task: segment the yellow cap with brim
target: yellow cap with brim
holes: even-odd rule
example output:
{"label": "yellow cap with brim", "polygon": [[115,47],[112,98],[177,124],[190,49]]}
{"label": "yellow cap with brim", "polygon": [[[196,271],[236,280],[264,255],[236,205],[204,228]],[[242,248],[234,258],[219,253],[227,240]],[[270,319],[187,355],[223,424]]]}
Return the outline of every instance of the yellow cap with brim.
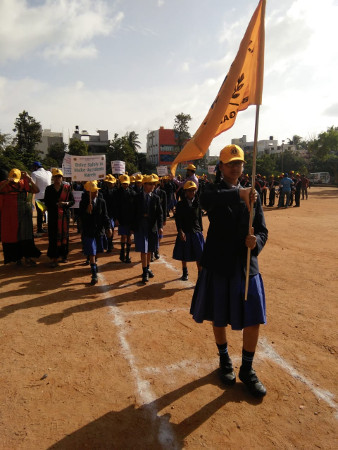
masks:
{"label": "yellow cap with brim", "polygon": [[63,173],[61,169],[54,168],[53,170],[52,168],[52,175],[55,176],[62,176],[63,178]]}
{"label": "yellow cap with brim", "polygon": [[221,150],[220,154],[219,159],[222,163],[226,164],[233,161],[240,161],[245,162],[244,157],[244,151],[238,146],[233,144],[225,147]]}
{"label": "yellow cap with brim", "polygon": [[97,181],[87,181],[84,186],[85,190],[92,193],[97,191],[101,189],[97,186]]}
{"label": "yellow cap with brim", "polygon": [[151,174],[152,175],[147,175],[143,176],[143,178],[142,183],[144,184],[149,183],[154,184],[152,183],[156,183],[158,182],[158,178],[157,175]]}
{"label": "yellow cap with brim", "polygon": [[189,170],[196,171],[196,166],[192,164],[189,164],[185,169],[185,170]]}
{"label": "yellow cap with brim", "polygon": [[12,178],[14,182],[18,183],[20,181],[21,177],[21,171],[18,169],[15,168],[11,170],[9,174],[9,178]]}
{"label": "yellow cap with brim", "polygon": [[186,181],[183,187],[184,190],[195,189],[197,189],[197,184],[196,186],[195,182],[191,181]]}
{"label": "yellow cap with brim", "polygon": [[129,175],[123,174],[125,175],[120,175],[119,180],[121,184],[130,184],[130,179]]}

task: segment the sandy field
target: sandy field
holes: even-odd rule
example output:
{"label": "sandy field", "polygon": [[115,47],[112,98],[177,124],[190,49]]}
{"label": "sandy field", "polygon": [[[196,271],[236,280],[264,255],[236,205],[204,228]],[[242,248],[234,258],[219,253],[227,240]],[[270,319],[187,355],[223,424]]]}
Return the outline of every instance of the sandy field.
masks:
{"label": "sandy field", "polygon": [[[197,275],[194,263],[189,264],[189,282],[180,281],[181,271],[180,262],[171,259],[176,232],[173,218],[167,221],[159,260],[151,264],[156,277],[145,286],[140,283],[141,268],[138,254],[131,252],[132,264],[120,263],[117,235],[113,253],[99,256],[99,284],[90,287],[90,270],[84,263],[79,236],[75,229],[71,230],[69,263],[51,270],[47,256],[47,234],[35,241],[43,253],[36,267],[18,267],[12,264],[4,266],[1,251],[0,286],[1,359],[0,372],[0,449],[200,449],[337,449],[338,402],[337,398],[338,200],[338,188],[314,187],[309,190],[309,200],[301,202],[301,208],[264,208],[270,238],[260,257],[260,267],[266,288],[268,323],[262,327],[254,365],[268,392],[263,401],[252,398],[239,380],[233,387],[223,387],[217,377],[218,357],[210,323],[196,324],[188,313]],[[237,373],[241,362],[241,332],[229,331],[229,350]],[[209,221],[204,217],[205,233]]]}

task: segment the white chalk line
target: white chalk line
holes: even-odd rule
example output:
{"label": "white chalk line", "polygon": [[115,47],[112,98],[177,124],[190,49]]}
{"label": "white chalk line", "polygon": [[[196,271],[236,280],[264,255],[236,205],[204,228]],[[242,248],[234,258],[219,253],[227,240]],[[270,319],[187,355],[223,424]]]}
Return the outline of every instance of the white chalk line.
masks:
{"label": "white chalk line", "polygon": [[190,310],[189,309],[188,307],[186,308],[182,308],[162,309],[142,310],[135,311],[121,312],[121,314],[125,314],[127,316],[139,315],[154,314],[166,314],[178,312],[182,311],[186,312]]}
{"label": "white chalk line", "polygon": [[[219,358],[214,358],[207,360],[203,361],[189,360],[190,359],[183,360],[177,363],[168,365],[162,368],[158,367],[146,367],[141,370],[144,372],[150,374],[156,374],[171,373],[177,371],[184,371],[188,373],[196,374],[198,370],[210,370],[211,367],[218,368],[219,364]],[[231,357],[233,364],[238,364],[242,360],[238,357]]]}
{"label": "white chalk line", "polygon": [[286,371],[294,378],[300,381],[308,387],[314,394],[318,399],[322,400],[335,410],[335,416],[338,420],[338,406],[334,399],[334,394],[327,390],[324,390],[316,387],[312,381],[302,375],[283,358],[279,355],[271,345],[267,342],[266,338],[262,338],[259,343],[262,348],[259,353],[264,357],[268,358],[280,366]]}
{"label": "white chalk line", "polygon": [[[155,423],[158,416],[158,412],[155,406],[157,397],[151,389],[148,381],[144,380],[141,376],[136,364],[134,356],[126,337],[126,329],[124,319],[124,315],[120,313],[119,308],[116,306],[114,297],[112,297],[105,278],[101,273],[98,276],[104,284],[101,289],[104,296],[110,312],[113,317],[113,322],[118,331],[118,336],[123,355],[127,361],[129,365],[136,384],[137,392],[142,404],[146,404],[150,414],[151,420]],[[170,448],[179,449],[176,438],[171,425],[169,421],[165,420],[160,420],[159,425],[158,439],[162,446],[166,449],[170,444]]]}

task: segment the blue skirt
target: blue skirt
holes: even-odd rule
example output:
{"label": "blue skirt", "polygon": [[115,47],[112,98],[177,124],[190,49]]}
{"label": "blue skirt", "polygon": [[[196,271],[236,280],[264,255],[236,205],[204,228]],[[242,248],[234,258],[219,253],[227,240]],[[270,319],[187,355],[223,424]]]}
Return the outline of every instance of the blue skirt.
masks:
{"label": "blue skirt", "polygon": [[195,233],[186,233],[186,241],[183,241],[177,236],[173,252],[173,259],[188,262],[196,261],[200,261],[201,259],[204,246],[204,238],[202,232],[197,232]]}
{"label": "blue skirt", "polygon": [[85,255],[87,256],[96,255],[97,253],[101,253],[105,250],[107,249],[107,239],[105,235],[97,237],[93,238],[94,237],[88,237],[84,236],[83,239],[83,250]]}
{"label": "blue skirt", "polygon": [[125,235],[129,236],[131,234],[130,231],[130,225],[119,225],[118,228],[118,235]]}
{"label": "blue skirt", "polygon": [[260,273],[249,278],[248,298],[246,302],[244,299],[245,287],[245,278],[240,269],[236,270],[235,274],[232,278],[227,278],[223,275],[203,268],[198,279],[193,296],[190,312],[197,323],[201,323],[205,320],[212,321],[214,326],[219,327],[224,327],[230,324],[232,329],[236,330],[240,330],[246,327],[266,323],[266,316],[265,295],[263,282]]}
{"label": "blue skirt", "polygon": [[158,232],[153,232],[149,229],[148,220],[145,218],[140,222],[139,229],[134,232],[135,251],[143,253],[154,252],[158,250],[159,246]]}

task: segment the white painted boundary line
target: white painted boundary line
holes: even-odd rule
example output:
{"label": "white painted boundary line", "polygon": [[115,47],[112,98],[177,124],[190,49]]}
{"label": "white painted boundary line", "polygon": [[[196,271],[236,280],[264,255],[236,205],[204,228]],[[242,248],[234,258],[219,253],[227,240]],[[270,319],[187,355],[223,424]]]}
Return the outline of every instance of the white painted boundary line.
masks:
{"label": "white painted boundary line", "polygon": [[306,385],[314,394],[318,399],[322,400],[335,410],[335,416],[338,420],[338,406],[334,399],[334,395],[329,391],[317,388],[312,381],[303,376],[276,352],[267,341],[264,337],[259,342],[262,349],[259,353],[264,357],[271,359],[272,361],[280,366],[290,374],[294,378],[300,381]]}
{"label": "white painted boundary line", "polygon": [[[126,337],[126,329],[124,319],[124,315],[120,313],[119,309],[116,305],[114,299],[111,295],[110,291],[102,286],[101,290],[105,298],[111,314],[113,317],[113,323],[115,324],[123,355],[127,361],[129,365],[136,384],[137,393],[142,404],[146,404],[149,411],[152,422],[156,423],[158,412],[155,405],[156,396],[151,389],[148,381],[144,380],[142,378],[135,362],[135,358],[132,352]],[[160,420],[158,440],[164,448],[169,448],[180,450],[171,425],[167,420]],[[106,279],[102,274],[98,274],[98,276],[105,285],[107,285]]]}
{"label": "white painted boundary line", "polygon": [[173,313],[181,311],[189,312],[189,308],[173,308],[171,309],[163,309],[143,310],[135,311],[121,312],[121,313],[129,316],[138,315],[152,314],[169,313]]}

